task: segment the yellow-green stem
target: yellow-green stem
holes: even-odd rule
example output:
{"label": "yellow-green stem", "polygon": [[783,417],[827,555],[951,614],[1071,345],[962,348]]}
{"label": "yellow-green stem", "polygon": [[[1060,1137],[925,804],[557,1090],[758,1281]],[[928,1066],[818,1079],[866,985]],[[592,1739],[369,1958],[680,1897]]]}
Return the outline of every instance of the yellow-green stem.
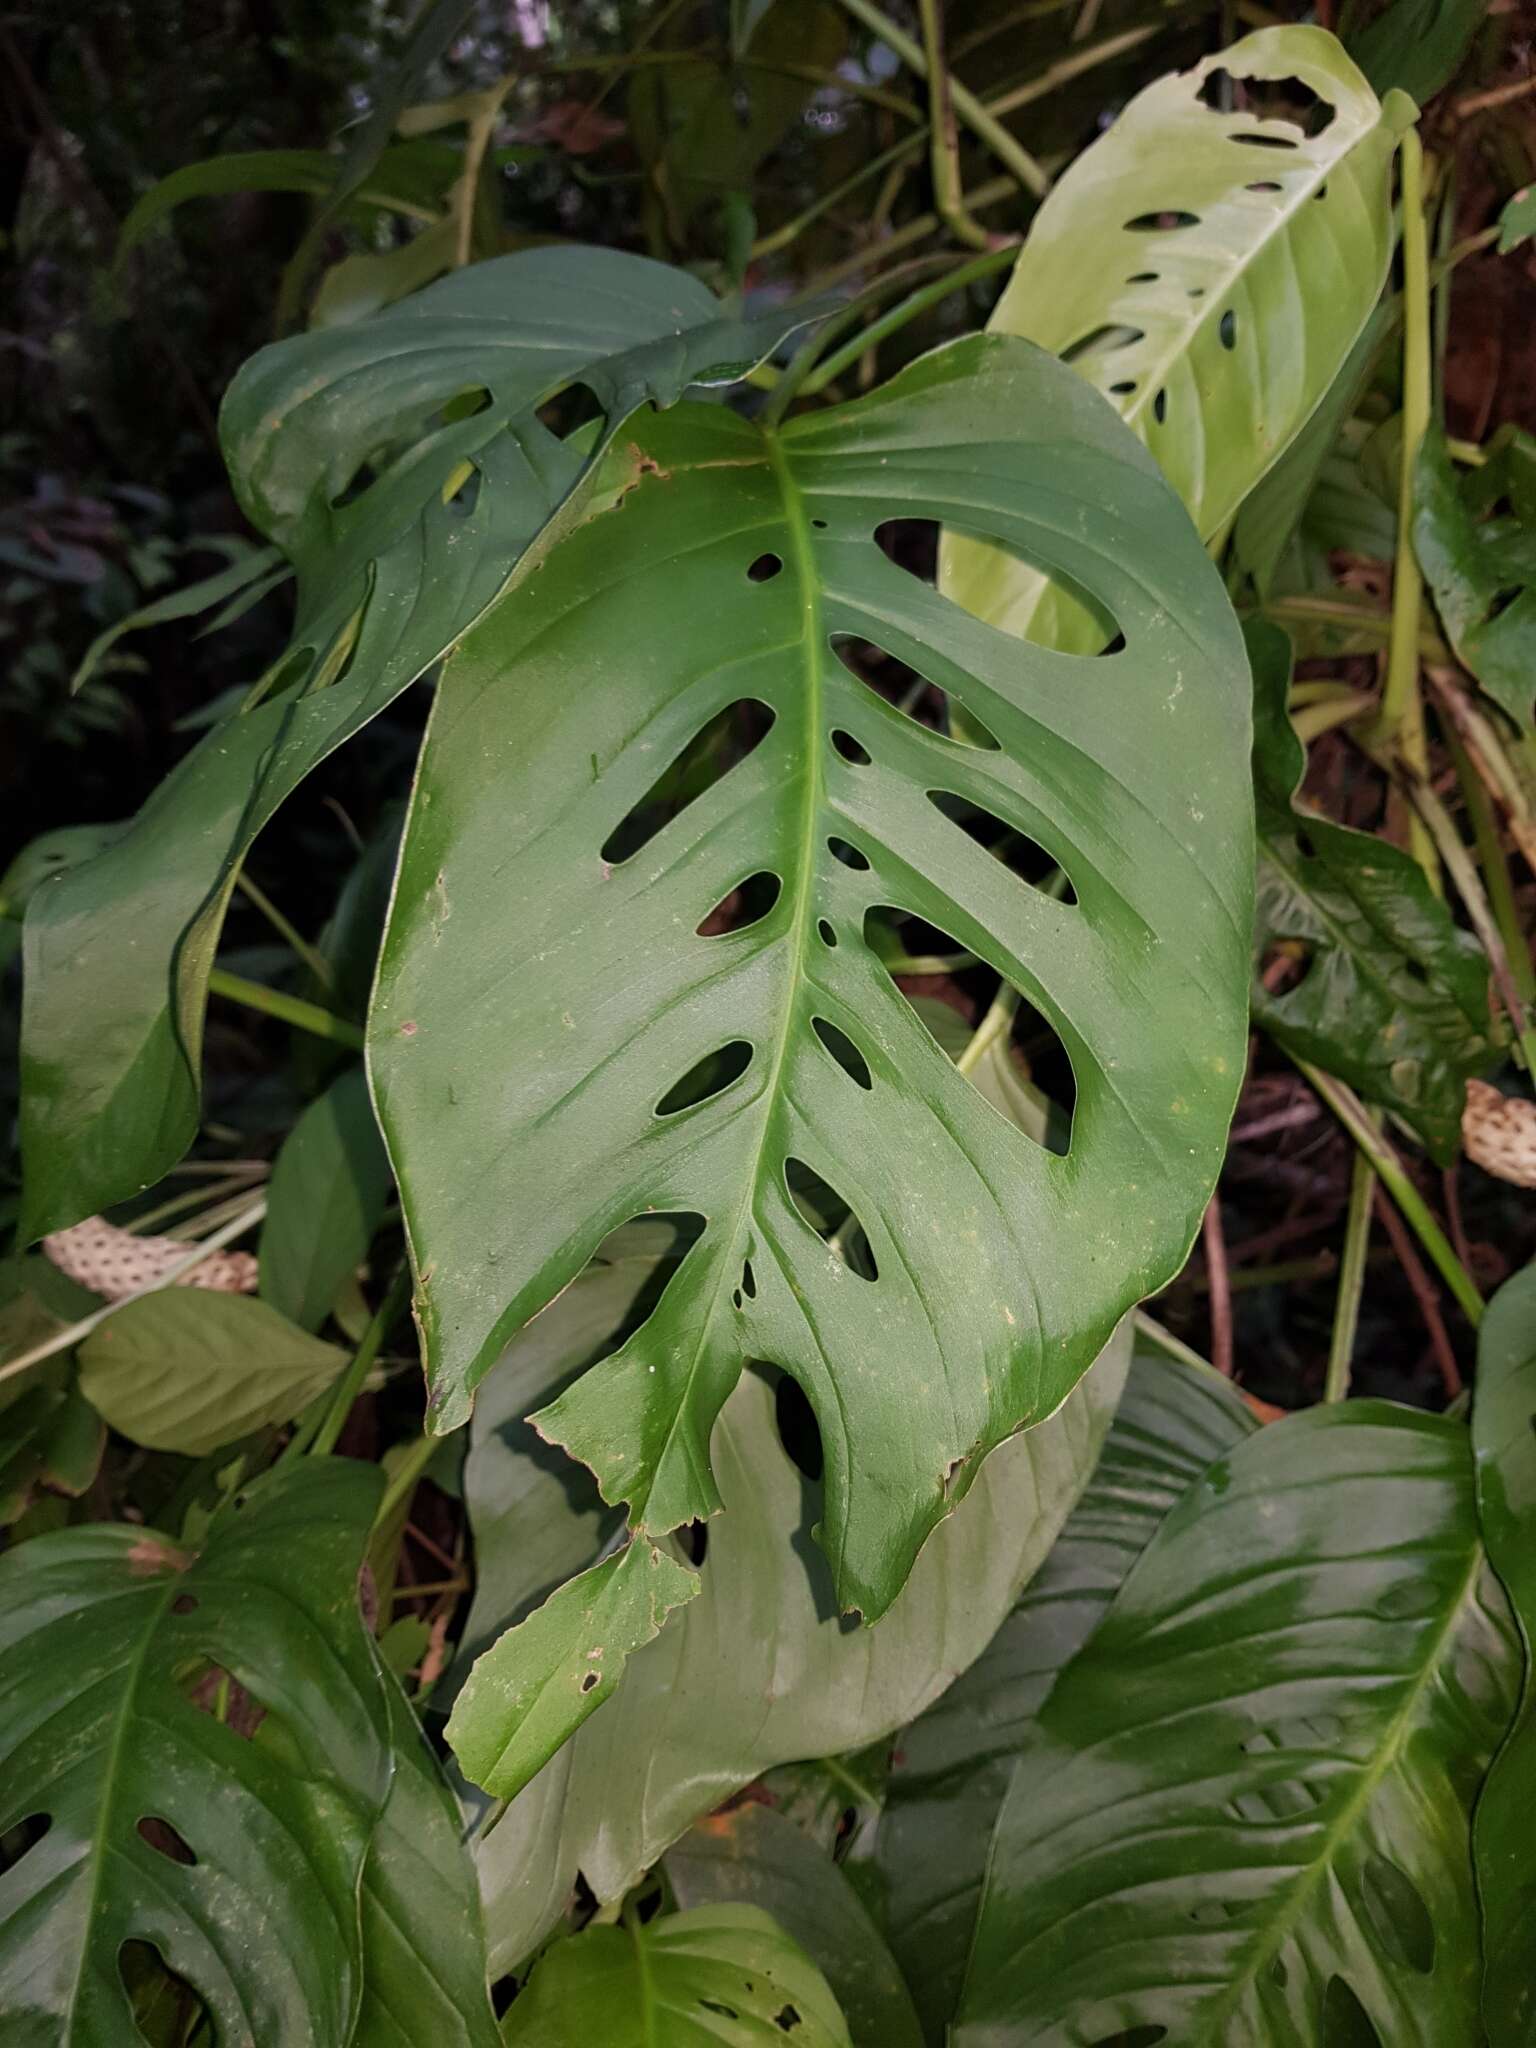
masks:
{"label": "yellow-green stem", "polygon": [[1354,1162],[1323,1397],[1325,1402],[1339,1402],[1348,1396],[1369,1239],[1371,1213],[1377,1175],[1365,1152],[1357,1152]]}
{"label": "yellow-green stem", "polygon": [[361,1050],[364,1044],[364,1033],[355,1023],[308,1001],[276,990],[223,969],[215,968],[209,974],[209,992],[272,1017],[318,1037]]}

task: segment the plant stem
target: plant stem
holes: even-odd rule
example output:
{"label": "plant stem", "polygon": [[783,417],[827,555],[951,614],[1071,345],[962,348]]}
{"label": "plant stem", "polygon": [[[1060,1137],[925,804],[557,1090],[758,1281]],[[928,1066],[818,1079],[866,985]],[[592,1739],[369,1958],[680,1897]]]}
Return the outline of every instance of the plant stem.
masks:
{"label": "plant stem", "polygon": [[0,1383],[31,1367],[73,1347],[130,1303],[172,1285],[243,1234],[263,1218],[268,1207],[265,1195],[255,1199],[224,1227],[190,1249],[187,1257],[178,1261],[155,1280],[92,1313],[0,1366]]}
{"label": "plant stem", "polygon": [[1354,1092],[1310,1064],[1291,1055],[1296,1065],[1341,1123],[1368,1160],[1472,1325],[1479,1325],[1485,1307],[1478,1290],[1384,1136],[1378,1131]]}
{"label": "plant stem", "polygon": [[1344,1240],[1323,1395],[1324,1403],[1342,1401],[1348,1394],[1369,1241],[1371,1211],[1377,1176],[1365,1152],[1357,1152],[1353,1166]]}
{"label": "plant stem", "polygon": [[403,1266],[396,1274],[379,1306],[370,1319],[354,1356],[336,1387],[329,1406],[310,1446],[310,1455],[326,1455],[332,1450],[340,1435],[352,1406],[380,1352],[384,1339],[408,1297],[410,1281],[408,1270]]}
{"label": "plant stem", "polygon": [[443,1438],[424,1434],[411,1448],[389,1483],[375,1518],[375,1527],[383,1526],[402,1501],[408,1499],[442,1445]]}
{"label": "plant stem", "polygon": [[1455,766],[1463,796],[1472,824],[1490,909],[1502,937],[1514,986],[1524,1004],[1536,1008],[1536,970],[1529,940],[1522,927],[1493,804],[1481,778],[1455,730],[1444,730],[1444,737]]}
{"label": "plant stem", "polygon": [[1233,1377],[1233,1332],[1229,1270],[1220,1211],[1219,1187],[1207,1207],[1202,1228],[1207,1272],[1213,1368],[1227,1378]]}
{"label": "plant stem", "polygon": [[987,232],[966,211],[959,161],[959,149],[950,78],[944,58],[942,0],[918,0],[929,93],[930,163],[937,212],[958,239],[974,249],[986,250],[991,246]]}
{"label": "plant stem", "polygon": [[[1422,151],[1416,132],[1410,128],[1401,137],[1402,231],[1404,278],[1403,408],[1398,487],[1398,527],[1386,676],[1376,737],[1421,775],[1427,773],[1428,759],[1419,676],[1419,635],[1423,580],[1413,542],[1416,461],[1432,416],[1430,301],[1427,236],[1422,189]],[[1431,838],[1421,822],[1411,823],[1412,852],[1434,887],[1438,888],[1438,867]]]}
{"label": "plant stem", "polygon": [[[1021,146],[971,92],[956,81],[951,81],[951,95],[954,111],[1012,174],[1016,182],[1039,198],[1050,189],[1050,178],[1040,163]],[[926,77],[929,69],[923,50],[869,0],[840,0],[843,7],[888,46],[918,77]]]}
{"label": "plant stem", "polygon": [[800,396],[812,396],[837,378],[868,349],[876,346],[929,308],[949,296],[1015,262],[1019,244],[1010,243],[1000,248],[993,248],[911,294],[816,365],[799,386]]}
{"label": "plant stem", "polygon": [[1135,1331],[1156,1348],[1177,1361],[1219,1378],[1214,1366],[1143,1310],[1137,1309],[1134,1313]]}
{"label": "plant stem", "polygon": [[1036,76],[987,103],[987,111],[993,118],[999,118],[1049,94],[1087,71],[1127,53],[1163,30],[1165,24],[1161,21],[1119,32],[1057,61]]}
{"label": "plant stem", "polygon": [[365,1043],[363,1031],[349,1020],[306,1000],[276,990],[223,969],[215,968],[210,971],[208,985],[211,993],[273,1017],[319,1037],[361,1051]]}
{"label": "plant stem", "polygon": [[236,885],[327,991],[332,989],[334,980],[331,965],[318,950],[302,937],[283,913],[244,872],[236,876]]}

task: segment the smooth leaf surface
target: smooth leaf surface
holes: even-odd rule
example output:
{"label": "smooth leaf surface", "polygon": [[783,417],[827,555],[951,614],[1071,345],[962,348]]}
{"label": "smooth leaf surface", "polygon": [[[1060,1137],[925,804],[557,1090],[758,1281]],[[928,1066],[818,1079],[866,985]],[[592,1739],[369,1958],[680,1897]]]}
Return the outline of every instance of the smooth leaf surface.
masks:
{"label": "smooth leaf surface", "polygon": [[438,659],[482,610],[584,474],[584,457],[538,422],[536,407],[578,377],[600,401],[610,435],[640,403],[669,404],[694,381],[729,381],[805,315],[743,328],[692,278],[619,251],[538,249],[474,266],[374,320],[273,345],[244,365],[220,416],[226,459],[248,514],[295,562],[299,603],[290,650],[236,714],[213,728],[159,787],[110,855],[41,888],[30,907],[24,947],[24,1236],[43,1236],[140,1190],[177,1160],[195,1131],[206,986],[234,876],[255,835],[305,777]]}
{"label": "smooth leaf surface", "polygon": [[1277,627],[1254,621],[1246,629],[1256,688],[1254,769],[1260,852],[1255,943],[1261,961],[1276,944],[1295,943],[1305,962],[1302,979],[1273,993],[1254,980],[1253,1018],[1289,1051],[1322,1067],[1404,1118],[1443,1165],[1457,1155],[1466,1080],[1492,1062],[1486,961],[1474,939],[1457,926],[1410,856],[1378,837],[1340,826],[1294,803],[1306,756],[1285,709],[1291,669],[1289,641]]}
{"label": "smooth leaf surface", "polygon": [[[790,1370],[815,1407],[829,1474],[823,1535],[841,1603],[878,1617],[992,1445],[1054,1412],[1128,1306],[1181,1263],[1206,1200],[1242,1068],[1250,879],[1241,648],[1214,573],[1146,454],[1070,372],[1015,339],[978,336],[924,358],[871,398],[769,432],[720,408],[684,407],[636,429],[602,481],[607,501],[485,620],[446,670],[423,754],[370,1023],[370,1069],[408,1223],[437,1429],[454,1427],[507,1338],[577,1274],[607,1232],[648,1209],[700,1214],[705,1227],[644,1327],[539,1415],[540,1432],[581,1459],[652,1535],[715,1512],[709,1431],[747,1358]],[[1022,990],[1063,1040],[1078,1086],[1068,1155],[1044,1150],[994,1113],[935,1046],[865,940],[865,918],[881,906],[932,921]],[[875,532],[901,516],[987,530],[1062,565],[1117,614],[1127,647],[1095,663],[1030,649],[968,616],[886,557]],[[720,714],[746,701],[765,738],[627,859],[613,837],[662,771]],[[999,743],[964,747],[899,712],[838,659],[838,638],[870,639],[945,688]],[[1031,887],[955,822],[943,804],[971,805],[1060,861],[1077,901]],[[835,1254],[794,1197],[808,1171],[864,1234],[878,1279]],[[700,935],[710,910],[759,873],[779,884],[772,909],[737,932]],[[746,1068],[675,1112],[668,1099],[703,1060],[745,1046]]]}
{"label": "smooth leaf surface", "polygon": [[1301,2048],[1374,2039],[1401,2048],[1478,2039],[1479,1937],[1471,1867],[1470,1802],[1508,1719],[1519,1676],[1519,1644],[1478,1540],[1466,1430],[1455,1422],[1378,1402],[1354,1401],[1297,1415],[1261,1431],[1211,1467],[1165,1519],[1097,1630],[1057,1680],[1021,1757],[997,1827],[955,2041],[959,2048],[1027,2039],[1033,2048],[1155,2036],[1192,2048]]}
{"label": "smooth leaf surface", "polygon": [[512,2048],[660,2048],[780,2048],[787,2035],[800,2048],[848,2048],[849,2031],[821,1972],[766,1912],[749,1905],[697,1908],[648,1923],[594,1928],[556,1945],[542,1958],[503,2022],[502,2040]]}
{"label": "smooth leaf surface", "polygon": [[988,1646],[939,1700],[898,1736],[873,1850],[887,1937],[913,1988],[929,2042],[939,2043],[959,2001],[993,1826],[1040,1709],[1063,1667],[1090,1636],[1163,1518],[1213,1461],[1255,1431],[1252,1413],[1228,1384],[1157,1355],[1138,1354],[1092,1477],[1043,1563]]}
{"label": "smooth leaf surface", "polygon": [[289,1421],[339,1376],[347,1353],[313,1337],[272,1308],[254,1298],[206,1289],[167,1287],[127,1303],[89,1335],[80,1348],[80,1390],[114,1429],[147,1448],[202,1456],[262,1426]]}
{"label": "smooth leaf surface", "polygon": [[382,1216],[391,1183],[388,1160],[374,1119],[364,1070],[358,1065],[343,1074],[303,1112],[283,1143],[273,1167],[259,1249],[261,1295],[266,1301],[303,1330],[316,1331],[328,1316],[341,1287],[363,1260]]}
{"label": "smooth leaf surface", "polygon": [[[1382,291],[1392,244],[1391,165],[1398,131],[1412,112],[1401,101],[1384,108],[1333,36],[1318,27],[1298,25],[1260,30],[1187,72],[1161,77],[1138,94],[1107,132],[1077,158],[1040,207],[989,327],[1025,337],[1071,361],[1151,449],[1205,539],[1217,534],[1306,423],[1337,377]],[[1083,608],[1069,584],[1051,588],[1040,565],[961,538],[946,538],[943,579],[960,604],[1007,629],[1053,646],[1096,648],[1107,637],[1094,607]],[[1263,91],[1293,78],[1317,100],[1304,119],[1263,114]],[[1221,111],[1222,75],[1258,96],[1258,106]]]}
{"label": "smooth leaf surface", "polygon": [[[726,1512],[710,1526],[700,1592],[630,1664],[610,1707],[587,1722],[515,1801],[478,1850],[495,1973],[521,1962],[560,1915],[579,1870],[601,1902],[618,1898],[697,1817],[776,1765],[862,1748],[916,1717],[979,1654],[1042,1559],[1092,1468],[1124,1381],[1130,1347],[1127,1329],[1053,1418],[1007,1442],[987,1460],[972,1492],[932,1535],[893,1610],[872,1630],[839,1617],[825,1559],[809,1537],[822,1512],[822,1488],[790,1463],[776,1425],[774,1392],[755,1373],[744,1377],[716,1425],[712,1449]],[[518,1354],[550,1325],[569,1327],[573,1340],[562,1373],[590,1355],[593,1334],[580,1297],[599,1280],[586,1275],[519,1337],[500,1370],[517,1371]]]}
{"label": "smooth leaf surface", "polygon": [[[215,1520],[201,1553],[190,1556],[144,1528],[96,1525],[36,1537],[0,1560],[0,1834],[35,1816],[48,1826],[0,1881],[0,2008],[7,2016],[7,2048],[97,2048],[133,2038],[118,1952],[124,1941],[146,1941],[205,2000],[221,2039],[344,2048],[360,1996],[359,1877],[391,1779],[386,1699],[357,1603],[357,1571],[382,1482],[371,1467],[317,1458],[273,1477]],[[262,1724],[245,1735],[216,1716],[208,1680],[223,1672],[245,1690]]]}
{"label": "smooth leaf surface", "polygon": [[469,1780],[502,1799],[512,1799],[572,1734],[616,1689],[629,1656],[657,1636],[672,1611],[698,1595],[699,1578],[654,1545],[638,1538],[556,1590],[537,1610],[501,1637],[474,1665],[458,1697],[446,1731],[449,1744]]}
{"label": "smooth leaf surface", "polygon": [[0,1410],[0,1528],[18,1519],[39,1487],[78,1498],[96,1477],[105,1445],[105,1423],[73,1383],[73,1372],[54,1383],[30,1384]]}
{"label": "smooth leaf surface", "polygon": [[1449,83],[1459,70],[1480,27],[1489,14],[1488,0],[1391,0],[1362,28],[1348,37],[1349,50],[1379,94],[1398,88],[1422,106]]}
{"label": "smooth leaf surface", "polygon": [[489,1998],[484,1928],[474,1868],[465,1844],[458,1806],[406,1700],[392,1680],[385,1683],[395,1766],[387,1801],[364,1866],[361,1895],[364,1993],[353,2048],[493,2048],[499,2038]]}
{"label": "smooth leaf surface", "polygon": [[[1536,530],[1530,513],[1479,519],[1477,497],[1487,489],[1483,479],[1460,481],[1438,427],[1431,425],[1420,448],[1415,471],[1414,545],[1456,656],[1515,722],[1530,732],[1536,695]],[[1526,473],[1533,468],[1529,438],[1522,437]]]}
{"label": "smooth leaf surface", "polygon": [[1498,252],[1506,255],[1536,233],[1536,186],[1527,185],[1512,195],[1500,214]]}
{"label": "smooth leaf surface", "polygon": [[1487,1779],[1477,1806],[1474,1838],[1485,1947],[1483,2014],[1490,2042],[1525,2040],[1536,2027],[1536,1874],[1530,1847],[1530,1816],[1536,1797],[1536,1684],[1531,1671],[1536,1639],[1536,1269],[1533,1265],[1507,1282],[1490,1303],[1480,1331],[1472,1423],[1479,1509],[1488,1555],[1510,1598],[1525,1651],[1525,1673],[1518,1717]]}
{"label": "smooth leaf surface", "polygon": [[761,1908],[798,1943],[823,1972],[845,2016],[854,2048],[921,2048],[922,2036],[911,1998],[898,1967],[863,1905],[837,1865],[787,1818],[754,1800],[701,1820],[665,1857],[665,1874],[680,1908],[741,1902]]}

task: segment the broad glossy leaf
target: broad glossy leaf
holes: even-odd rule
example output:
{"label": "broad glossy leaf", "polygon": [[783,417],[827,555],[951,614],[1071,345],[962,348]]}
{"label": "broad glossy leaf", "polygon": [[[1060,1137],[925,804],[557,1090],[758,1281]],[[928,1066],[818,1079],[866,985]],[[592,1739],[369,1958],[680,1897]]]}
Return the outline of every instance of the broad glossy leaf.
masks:
{"label": "broad glossy leaf", "polygon": [[1482,480],[1460,481],[1439,428],[1432,424],[1420,448],[1415,471],[1414,544],[1446,632],[1459,659],[1518,725],[1531,731],[1536,693],[1536,529],[1529,515],[1479,519],[1476,501]]}
{"label": "broad glossy leaf", "polygon": [[1512,195],[1499,216],[1500,231],[1498,249],[1500,254],[1508,253],[1536,234],[1536,186],[1528,185]]}
{"label": "broad glossy leaf", "polygon": [[[1065,358],[1114,405],[1162,465],[1204,539],[1217,534],[1298,433],[1334,383],[1381,292],[1392,245],[1391,166],[1397,133],[1412,113],[1401,101],[1384,109],[1335,39],[1323,29],[1300,25],[1260,30],[1183,74],[1165,75],[1144,89],[1059,181],[1037,212],[1010,282],[988,322],[993,330],[1025,336]],[[945,541],[944,583],[969,610],[1047,645],[1092,648],[1108,637],[1068,584],[1051,589],[1040,565],[956,537]],[[1221,73],[1256,93],[1295,78],[1317,101],[1303,120],[1221,109]]]}
{"label": "broad glossy leaf", "polygon": [[203,1455],[263,1426],[287,1422],[336,1379],[346,1362],[345,1351],[317,1339],[260,1300],[213,1290],[169,1286],[126,1303],[87,1337],[80,1349],[80,1390],[114,1429],[147,1448]]}
{"label": "broad glossy leaf", "polygon": [[1536,1798],[1536,1682],[1531,1669],[1536,1643],[1536,1265],[1510,1279],[1491,1302],[1480,1330],[1472,1422],[1479,1508],[1488,1555],[1511,1600],[1525,1651],[1525,1675],[1518,1718],[1488,1776],[1477,1808],[1474,1840],[1484,1927],[1485,1962],[1483,2016],[1491,2043],[1526,2041],[1536,2027],[1536,1867],[1531,1856],[1530,1817]]}
{"label": "broad glossy leaf", "polygon": [[363,1998],[353,2048],[493,2048],[498,2038],[488,1991],[484,1927],[474,1868],[465,1844],[459,1808],[406,1700],[392,1680],[385,1681],[394,1763],[388,1799],[370,1846],[362,1880]]}
{"label": "broad glossy leaf", "polygon": [[1289,641],[1277,627],[1258,621],[1245,628],[1255,678],[1255,778],[1260,852],[1256,940],[1260,959],[1277,942],[1297,942],[1307,960],[1301,981],[1274,994],[1255,980],[1252,1015],[1288,1050],[1340,1077],[1407,1120],[1442,1164],[1456,1156],[1467,1077],[1485,1071],[1492,1059],[1486,961],[1475,941],[1458,927],[1410,857],[1376,836],[1348,829],[1294,805],[1306,758],[1286,709],[1291,664]]}
{"label": "broad glossy leaf", "polygon": [[[862,1748],[915,1717],[980,1653],[1030,1574],[1038,1567],[1092,1467],[1124,1380],[1130,1342],[1127,1329],[1056,1415],[993,1452],[970,1494],[930,1538],[902,1595],[876,1628],[862,1628],[839,1616],[826,1562],[809,1535],[823,1512],[822,1487],[802,1477],[782,1449],[772,1390],[755,1374],[744,1376],[716,1425],[712,1451],[726,1513],[710,1525],[699,1594],[629,1665],[611,1706],[588,1721],[515,1801],[478,1850],[495,1973],[519,1963],[559,1916],[579,1870],[600,1901],[617,1899],[696,1818],[775,1765]],[[580,1304],[591,1277],[578,1281],[513,1345],[503,1370],[516,1371],[519,1352],[550,1324],[568,1324],[573,1342],[562,1372],[591,1354],[591,1325]]]}
{"label": "broad glossy leaf", "polygon": [[503,2023],[502,2040],[514,2048],[665,2048],[780,2048],[787,2035],[800,2048],[849,2048],[849,2031],[821,1972],[767,1913],[749,1905],[698,1908],[649,1922],[594,1928],[552,1947],[536,1966],[527,1987],[514,2002]]}
{"label": "broad glossy leaf", "polygon": [[939,1700],[898,1736],[874,1847],[887,1938],[914,1991],[929,2041],[938,2043],[956,2009],[972,1940],[992,1831],[1020,1754],[1034,1734],[1035,1720],[1060,1671],[1089,1637],[1164,1517],[1212,1463],[1256,1429],[1252,1414],[1229,1384],[1156,1355],[1137,1354],[1097,1466],[1055,1543],[989,1645]]}
{"label": "broad glossy leaf", "polygon": [[[221,427],[227,460],[248,514],[296,563],[299,605],[290,652],[236,715],[212,729],[162,784],[107,859],[84,865],[34,896],[25,935],[24,1084],[25,1236],[64,1227],[152,1183],[179,1157],[195,1130],[206,983],[235,874],[255,835],[302,779],[444,654],[485,606],[584,474],[584,458],[540,424],[535,408],[577,378],[596,395],[611,435],[638,404],[671,402],[692,383],[730,381],[804,314],[744,328],[692,279],[641,258],[604,250],[540,249],[474,266],[376,319],[268,347],[246,364],[226,398]],[[358,495],[340,502],[372,457],[382,472]]]}
{"label": "broad glossy leaf", "polygon": [[[341,159],[327,151],[312,149],[280,149],[225,153],[178,167],[139,197],[122,225],[116,257],[119,262],[177,207],[194,199],[257,191],[277,191],[324,195],[335,189]],[[412,215],[419,214],[428,195],[421,191],[412,148],[398,146],[383,153],[371,178],[354,194],[358,203]]]}
{"label": "broad glossy leaf", "polygon": [[1450,82],[1465,59],[1478,30],[1490,12],[1488,0],[1389,0],[1387,5],[1376,10],[1364,27],[1348,35],[1349,51],[1379,93],[1399,88],[1422,106]]}
{"label": "broad glossy leaf", "polygon": [[[686,407],[632,429],[582,524],[472,633],[445,673],[425,746],[370,1023],[370,1066],[408,1222],[437,1428],[455,1427],[507,1338],[577,1274],[608,1231],[648,1209],[698,1213],[705,1226],[644,1327],[539,1415],[540,1432],[582,1459],[652,1535],[715,1512],[709,1431],[747,1358],[790,1370],[816,1408],[829,1473],[823,1537],[842,1604],[877,1617],[992,1445],[1054,1412],[1125,1310],[1183,1260],[1216,1169],[1242,1064],[1250,897],[1242,652],[1213,570],[1145,453],[1069,371],[1009,337],[975,337],[923,359],[871,398],[767,431],[720,408]],[[1061,1158],[997,1117],[935,1046],[865,940],[866,917],[881,906],[929,919],[1023,990],[1062,1038],[1078,1083],[1071,1147]],[[1127,647],[1100,662],[1032,650],[965,614],[886,557],[876,531],[898,516],[974,527],[1059,564],[1116,613]],[[616,835],[659,776],[719,714],[745,702],[765,738],[634,853]],[[944,688],[998,743],[965,747],[902,715],[838,659],[839,638],[872,640]],[[1035,840],[1067,872],[1077,901],[1064,904],[1023,881],[946,814],[956,801]],[[808,1171],[866,1234],[878,1279],[834,1254],[792,1196]],[[700,936],[711,909],[758,874],[778,884],[771,910],[737,932]],[[729,1050],[738,1065],[688,1108],[668,1100],[699,1064]]]}
{"label": "broad glossy leaf", "polygon": [[1519,1643],[1478,1541],[1467,1432],[1453,1421],[1362,1400],[1304,1413],[1264,1429],[1211,1467],[1162,1523],[1097,1630],[1057,1680],[1021,1758],[997,1826],[955,2048],[1019,2040],[1044,2048],[1125,2037],[1193,2048],[1300,2048],[1373,2039],[1397,2048],[1477,2041],[1480,1961],[1468,1809],[1510,1713],[1519,1677]]}
{"label": "broad glossy leaf", "polygon": [[[357,1603],[357,1575],[381,1480],[372,1467],[316,1458],[274,1476],[215,1519],[200,1554],[181,1552],[153,1532],[122,1525],[84,1527],[35,1538],[0,1560],[0,1834],[34,1818],[48,1825],[0,1882],[0,2008],[7,2016],[6,2048],[94,2048],[132,2038],[118,1955],[124,1941],[146,1941],[206,2001],[220,2039],[344,2048],[360,1997],[359,1879],[391,1778],[386,1699]],[[250,1695],[241,1733],[214,1712],[219,1672]]]}
{"label": "broad glossy leaf", "polygon": [[700,1821],[666,1856],[664,1873],[681,1908],[741,1902],[761,1908],[799,1944],[823,1972],[845,2016],[854,2048],[921,2048],[922,2036],[910,1995],[895,1961],[850,1884],[830,1856],[777,1811],[750,1800]]}
{"label": "broad glossy leaf", "polygon": [[699,1578],[656,1546],[636,1536],[621,1549],[561,1586],[534,1612],[501,1637],[474,1665],[460,1692],[445,1732],[466,1778],[500,1798],[514,1798],[566,1740],[617,1688],[629,1656],[659,1635],[671,1612],[698,1595]]}
{"label": "broad glossy leaf", "polygon": [[363,1261],[380,1220],[391,1183],[388,1161],[375,1122],[362,1066],[345,1071],[301,1116],[276,1156],[268,1193],[268,1208],[259,1247],[262,1298],[300,1327],[313,1332],[325,1321],[342,1285]]}

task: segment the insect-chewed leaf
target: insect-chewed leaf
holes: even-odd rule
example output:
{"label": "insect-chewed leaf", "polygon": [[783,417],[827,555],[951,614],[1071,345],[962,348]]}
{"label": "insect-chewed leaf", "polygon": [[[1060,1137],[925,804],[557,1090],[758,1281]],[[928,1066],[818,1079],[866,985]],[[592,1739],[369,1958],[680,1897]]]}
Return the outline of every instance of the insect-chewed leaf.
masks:
{"label": "insect-chewed leaf", "polygon": [[[1243,1062],[1251,880],[1245,658],[1215,573],[1154,464],[1077,378],[1025,342],[983,335],[927,356],[870,399],[767,431],[720,408],[683,407],[648,424],[610,465],[606,501],[476,630],[445,674],[423,756],[370,1026],[370,1067],[411,1235],[437,1428],[455,1426],[505,1340],[578,1272],[610,1229],[649,1209],[697,1214],[703,1229],[644,1327],[543,1412],[539,1422],[655,1535],[715,1511],[708,1433],[747,1358],[780,1364],[806,1388],[822,1431],[828,1479],[824,1541],[843,1603],[878,1616],[990,1447],[1057,1408],[1128,1306],[1178,1268],[1209,1194]],[[1059,1036],[1076,1079],[1075,1117],[1065,1157],[1034,1143],[984,1102],[932,1041],[865,938],[871,913],[890,909],[935,924],[1021,990]],[[1123,629],[1125,650],[1102,660],[1042,652],[970,617],[886,556],[876,534],[901,517],[989,533],[1090,588]],[[903,714],[839,658],[844,642],[870,641],[949,694],[993,744],[964,745]],[[647,793],[728,712],[745,758],[669,786],[667,823]],[[1061,865],[1075,901],[1058,901],[988,849],[1012,832]],[[842,1216],[849,1258],[823,1237]]]}
{"label": "insect-chewed leaf", "polygon": [[[1107,132],[1075,162],[1041,207],[989,325],[1060,353],[1113,404],[1155,455],[1205,538],[1215,534],[1295,437],[1335,379],[1380,293],[1392,245],[1391,162],[1398,132],[1412,113],[1400,98],[1383,106],[1332,35],[1313,26],[1262,29],[1189,71],[1159,78],[1136,97]],[[946,585],[967,608],[1047,645],[1094,646],[1104,637],[1090,610],[1030,566],[959,537],[946,542]]]}

